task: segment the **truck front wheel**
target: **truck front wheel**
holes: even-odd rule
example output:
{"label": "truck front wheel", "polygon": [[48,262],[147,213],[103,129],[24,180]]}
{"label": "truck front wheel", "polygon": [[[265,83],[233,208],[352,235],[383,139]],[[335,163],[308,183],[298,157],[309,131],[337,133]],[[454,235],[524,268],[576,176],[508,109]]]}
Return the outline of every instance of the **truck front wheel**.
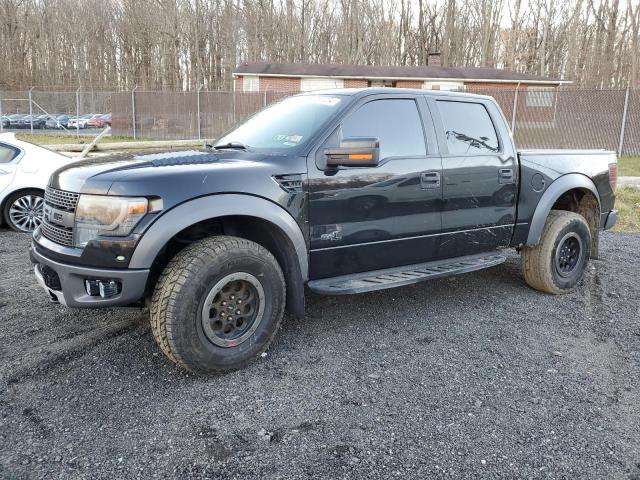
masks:
{"label": "truck front wheel", "polygon": [[521,252],[523,272],[525,280],[532,288],[545,292],[555,294],[569,293],[576,286],[582,277],[588,263],[591,246],[591,237],[588,225],[584,217],[573,212],[557,210],[552,210],[546,221],[540,242],[535,247],[524,247]]}
{"label": "truck front wheel", "polygon": [[150,311],[151,328],[156,341],[165,355],[179,365],[191,371],[201,373],[223,372],[240,368],[248,364],[266,350],[274,337],[283,317],[286,289],[282,270],[273,255],[260,245],[242,238],[218,236],[208,238],[189,245],[173,258],[160,276],[151,300]]}

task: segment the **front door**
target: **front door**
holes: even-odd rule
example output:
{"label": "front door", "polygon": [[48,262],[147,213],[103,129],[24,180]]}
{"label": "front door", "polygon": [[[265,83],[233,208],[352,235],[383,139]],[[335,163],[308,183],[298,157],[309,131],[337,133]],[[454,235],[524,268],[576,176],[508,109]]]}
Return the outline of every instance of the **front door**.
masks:
{"label": "front door", "polygon": [[515,223],[517,195],[517,169],[516,156],[511,143],[505,137],[508,133],[502,119],[492,119],[492,115],[499,113],[492,102],[466,100],[461,101],[442,98],[430,102],[435,113],[441,143],[443,171],[442,241],[440,252],[441,259],[478,253],[509,245]]}
{"label": "front door", "polygon": [[[378,96],[363,98],[346,116],[311,160],[309,185],[310,193],[309,218],[311,227],[310,278],[317,279],[414,263],[429,260],[437,250],[441,228],[440,209],[442,191],[441,178],[441,160],[437,152],[431,117],[425,100],[420,96]],[[380,164],[376,167],[341,167],[335,170],[328,170],[322,167],[325,148],[338,146],[341,139],[357,137],[378,138],[380,145]]]}

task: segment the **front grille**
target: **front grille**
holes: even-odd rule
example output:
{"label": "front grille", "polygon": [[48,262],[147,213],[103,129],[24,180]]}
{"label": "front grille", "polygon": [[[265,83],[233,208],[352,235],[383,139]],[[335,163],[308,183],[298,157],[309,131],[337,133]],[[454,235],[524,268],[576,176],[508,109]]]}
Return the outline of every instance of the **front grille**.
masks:
{"label": "front grille", "polygon": [[49,223],[46,220],[41,223],[40,229],[44,237],[56,243],[67,246],[73,246],[73,229],[69,229],[62,227],[56,226]]}
{"label": "front grille", "polygon": [[45,189],[45,202],[53,207],[69,211],[74,211],[76,207],[79,198],[79,194],[75,193],[58,190],[48,187]]}
{"label": "front grille", "polygon": [[[76,206],[80,195],[76,193],[63,191],[47,187],[45,191],[45,203],[53,208],[70,212],[75,212]],[[73,246],[73,229],[65,227],[48,222],[45,214],[41,227],[41,232],[44,237],[56,243],[67,246]]]}

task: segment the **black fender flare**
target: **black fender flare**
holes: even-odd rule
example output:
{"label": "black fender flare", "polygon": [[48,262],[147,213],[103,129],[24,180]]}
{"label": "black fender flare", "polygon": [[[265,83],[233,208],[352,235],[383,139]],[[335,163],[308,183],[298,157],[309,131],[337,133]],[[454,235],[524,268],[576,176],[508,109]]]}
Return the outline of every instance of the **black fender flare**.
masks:
{"label": "black fender flare", "polygon": [[570,190],[577,189],[586,189],[593,193],[597,200],[599,210],[601,204],[599,194],[595,185],[591,179],[584,175],[576,173],[572,173],[561,176],[551,183],[542,196],[539,201],[532,218],[526,243],[527,246],[534,246],[538,244],[542,235],[545,223],[552,207],[559,198],[565,193]]}
{"label": "black fender flare", "polygon": [[129,268],[150,268],[160,251],[177,233],[194,224],[209,219],[231,215],[241,215],[256,218],[270,222],[280,229],[289,238],[298,258],[303,282],[308,279],[309,265],[307,244],[300,228],[291,215],[283,208],[263,198],[239,194],[222,194],[197,198],[181,204],[162,215],[145,231],[133,254],[129,263]]}
{"label": "black fender flare", "polygon": [[291,215],[281,207],[263,198],[242,194],[218,194],[192,200],[176,206],[159,217],[143,234],[133,254],[129,265],[131,269],[147,269],[151,267],[157,256],[167,243],[178,233],[188,227],[201,221],[232,215],[253,217],[274,224],[289,240],[294,250],[291,254],[292,260],[288,284],[287,305],[290,312],[298,317],[304,316],[304,284],[308,279],[309,260],[307,244],[300,228]]}
{"label": "black fender flare", "polygon": [[158,254],[171,238],[184,229],[198,222],[219,217],[234,215],[249,216],[268,221],[282,230],[290,240],[296,252],[299,262],[301,275],[305,282],[308,278],[308,251],[305,239],[299,226],[290,214],[281,207],[263,198],[240,194],[218,194],[213,196],[202,197],[180,204],[159,217],[143,234],[131,258],[129,268],[150,268]]}

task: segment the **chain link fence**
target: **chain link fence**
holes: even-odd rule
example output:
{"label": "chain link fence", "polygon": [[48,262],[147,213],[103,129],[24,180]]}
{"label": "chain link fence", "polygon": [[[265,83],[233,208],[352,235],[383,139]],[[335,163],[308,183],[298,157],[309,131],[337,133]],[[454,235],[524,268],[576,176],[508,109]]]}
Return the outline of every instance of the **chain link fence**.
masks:
{"label": "chain link fence", "polygon": [[624,89],[608,89],[592,90],[567,88],[561,89],[540,89],[528,88],[515,90],[475,90],[473,92],[493,96],[502,109],[511,127],[518,148],[546,149],[550,148],[603,149],[612,150],[624,155],[640,155],[640,90]]}
{"label": "chain link fence", "polygon": [[[19,126],[28,132],[32,130],[33,118],[44,115],[48,118],[64,114],[75,117],[91,114],[112,113],[112,134],[140,139],[213,139],[260,109],[293,93],[273,92],[249,92],[200,91],[183,92],[134,90],[117,92],[84,90],[66,91],[48,91],[35,89],[25,91],[0,92],[0,110],[3,117],[1,130],[14,129],[15,125],[8,120],[11,116],[31,114],[31,121]],[[640,89],[584,89],[572,88],[546,89],[529,87],[518,89],[473,89],[473,93],[489,95],[496,99],[513,131],[518,148],[553,148],[608,149],[626,155],[640,155]],[[58,132],[74,135],[97,133],[76,126],[69,128],[62,126]],[[34,129],[41,133],[42,122],[37,122]]]}
{"label": "chain link fence", "polygon": [[132,92],[115,94],[113,98],[113,134],[163,140],[178,139],[212,139],[219,136],[236,124],[269,104],[293,93],[271,92],[241,93],[218,91],[176,92],[152,92],[136,90]]}
{"label": "chain link fence", "polygon": [[[40,90],[33,88],[26,91],[0,91],[0,112],[2,116],[2,123],[0,127],[0,133],[5,130],[20,131],[31,133],[51,133],[51,130],[76,136],[83,133],[96,133],[94,132],[85,132],[86,126],[78,124],[73,127],[67,127],[68,118],[79,118],[86,116],[111,113],[114,92],[106,91],[82,90]],[[58,122],[47,128],[47,119],[52,121],[64,116],[67,117],[64,122]]]}

